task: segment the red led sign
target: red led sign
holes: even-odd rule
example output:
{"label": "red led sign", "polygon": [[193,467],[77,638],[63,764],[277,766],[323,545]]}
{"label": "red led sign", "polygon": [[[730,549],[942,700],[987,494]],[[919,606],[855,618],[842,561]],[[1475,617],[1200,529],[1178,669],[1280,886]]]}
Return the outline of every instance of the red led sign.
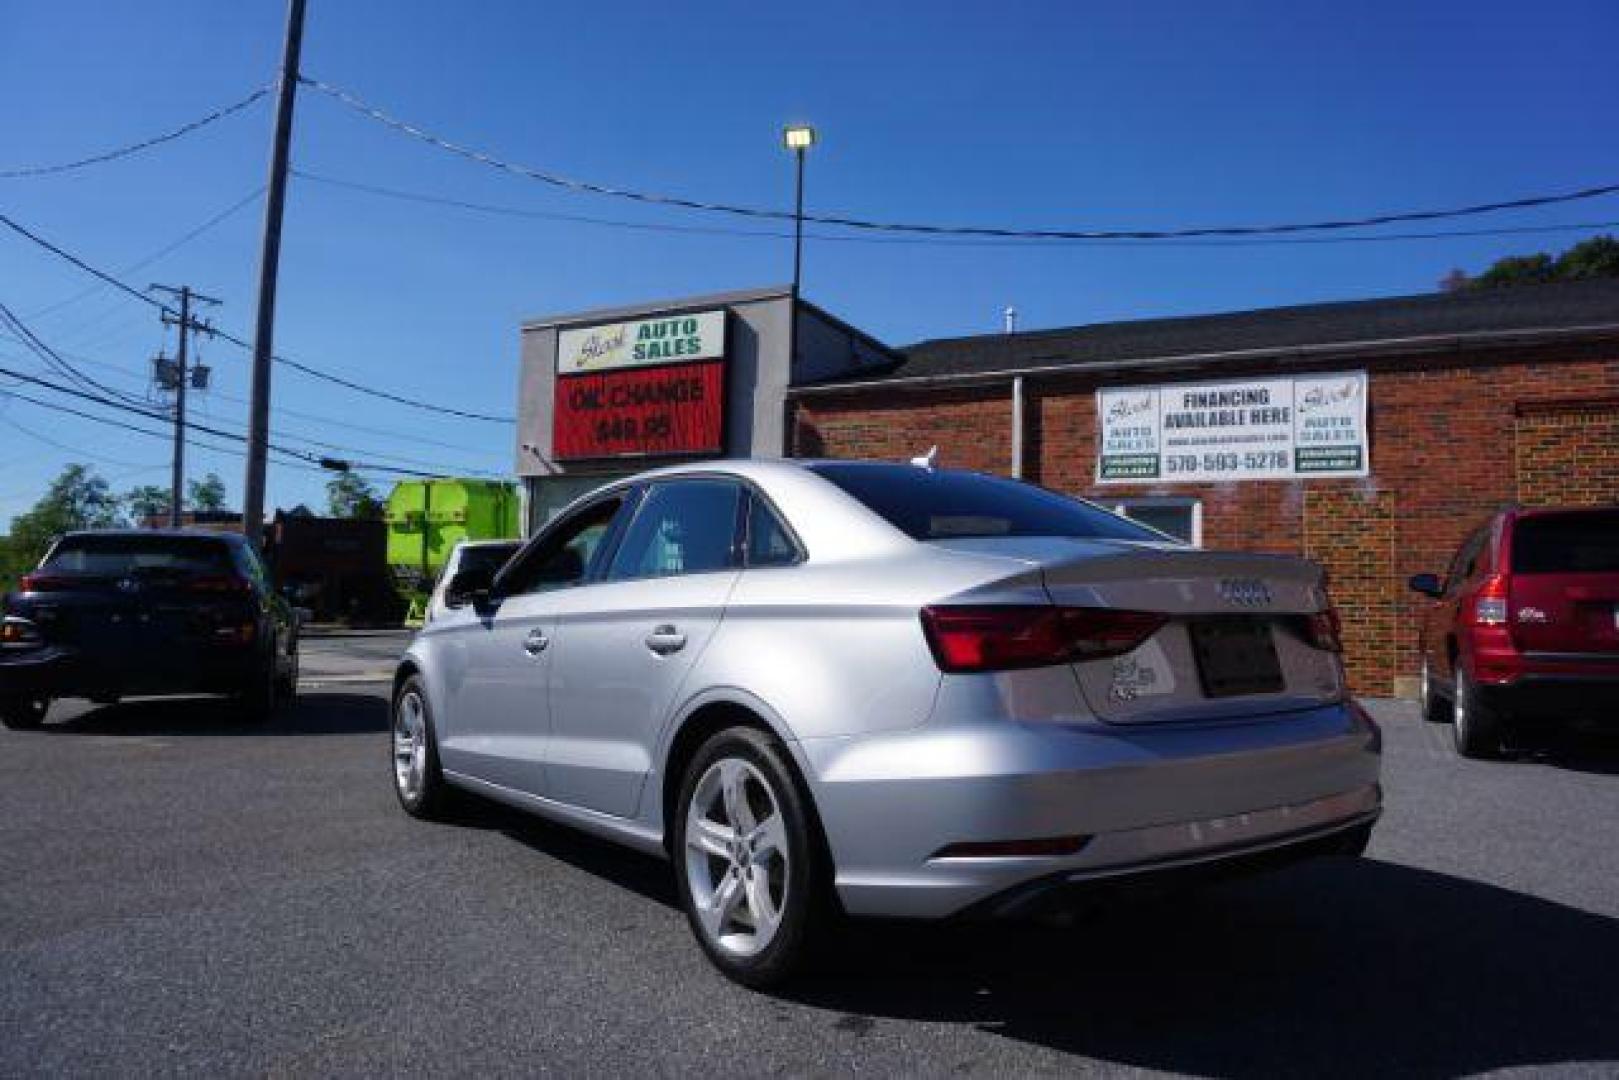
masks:
{"label": "red led sign", "polygon": [[560,376],[555,380],[553,454],[555,460],[717,453],[723,450],[724,360],[714,360],[648,368],[633,368]]}

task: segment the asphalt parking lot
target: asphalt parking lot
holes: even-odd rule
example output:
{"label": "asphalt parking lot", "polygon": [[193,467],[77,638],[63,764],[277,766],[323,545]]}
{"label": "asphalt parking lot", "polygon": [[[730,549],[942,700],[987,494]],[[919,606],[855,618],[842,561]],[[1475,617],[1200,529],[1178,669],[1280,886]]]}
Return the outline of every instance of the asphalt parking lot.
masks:
{"label": "asphalt parking lot", "polygon": [[758,995],[726,983],[703,962],[682,921],[665,865],[493,807],[469,809],[456,824],[422,825],[399,812],[389,787],[384,672],[400,640],[367,636],[310,642],[300,703],[270,728],[251,728],[209,701],[142,701],[115,706],[59,705],[44,731],[0,734],[0,1074],[250,1073],[885,1074],[1112,1072],[1443,1076],[1511,1068],[1613,1076],[1619,1048],[1619,746],[1576,740],[1532,761],[1467,763],[1406,704],[1376,703],[1387,737],[1388,812],[1366,860],[1331,859],[1088,920],[1074,929],[946,929],[880,924],[853,928],[828,954],[821,970],[783,996]]}

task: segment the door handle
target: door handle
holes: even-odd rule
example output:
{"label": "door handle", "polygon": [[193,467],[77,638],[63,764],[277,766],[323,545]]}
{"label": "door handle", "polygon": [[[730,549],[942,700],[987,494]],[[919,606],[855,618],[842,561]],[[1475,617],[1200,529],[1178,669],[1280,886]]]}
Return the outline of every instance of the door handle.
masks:
{"label": "door handle", "polygon": [[537,656],[548,647],[549,639],[541,629],[532,629],[525,638],[523,644],[523,650],[532,656]]}
{"label": "door handle", "polygon": [[687,637],[671,625],[660,625],[655,627],[645,640],[646,646],[652,651],[660,655],[667,655],[678,651],[686,645]]}

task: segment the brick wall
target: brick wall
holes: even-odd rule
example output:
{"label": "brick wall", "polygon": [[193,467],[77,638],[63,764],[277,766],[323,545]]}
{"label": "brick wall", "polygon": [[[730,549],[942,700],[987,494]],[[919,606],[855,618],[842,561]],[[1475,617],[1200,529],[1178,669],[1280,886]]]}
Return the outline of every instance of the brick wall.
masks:
{"label": "brick wall", "polygon": [[1519,502],[1528,505],[1591,505],[1619,503],[1619,399],[1597,399],[1583,402],[1554,403],[1539,407],[1520,407],[1515,429],[1515,452]]}
{"label": "brick wall", "polygon": [[1345,481],[1313,482],[1305,493],[1303,553],[1326,568],[1334,602],[1339,612],[1351,686],[1356,693],[1388,694],[1397,673],[1396,622],[1399,616],[1393,587],[1397,529],[1396,500],[1393,492],[1375,490],[1372,485]]}
{"label": "brick wall", "polygon": [[[1170,494],[1202,499],[1205,546],[1312,555],[1333,570],[1334,587],[1352,630],[1347,661],[1358,690],[1388,694],[1396,677],[1415,674],[1418,618],[1426,601],[1403,586],[1412,573],[1443,570],[1462,537],[1491,511],[1513,503],[1619,501],[1619,349],[1611,345],[1384,359],[1322,364],[1322,370],[1367,368],[1370,376],[1371,477],[1364,481],[1238,482],[1225,484],[1100,486],[1095,483],[1095,380],[1070,375],[1026,379],[1025,477],[1060,491],[1100,498]],[[968,389],[926,390],[871,389],[797,399],[793,448],[799,455],[907,459],[937,444],[942,464],[1006,474],[1010,467],[1010,386],[1004,381]],[[1387,553],[1387,565],[1366,563],[1363,542]],[[1228,368],[1233,374],[1262,374],[1266,367]],[[1164,380],[1208,378],[1207,372]]]}

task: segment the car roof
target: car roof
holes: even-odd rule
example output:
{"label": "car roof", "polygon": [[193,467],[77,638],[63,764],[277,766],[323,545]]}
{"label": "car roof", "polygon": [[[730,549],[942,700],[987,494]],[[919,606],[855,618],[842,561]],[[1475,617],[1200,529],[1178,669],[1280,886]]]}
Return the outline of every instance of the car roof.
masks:
{"label": "car roof", "polygon": [[241,544],[246,542],[242,534],[204,529],[190,529],[181,527],[153,529],[121,528],[94,530],[74,530],[62,534],[62,540],[88,538],[115,537],[213,539],[232,544]]}

